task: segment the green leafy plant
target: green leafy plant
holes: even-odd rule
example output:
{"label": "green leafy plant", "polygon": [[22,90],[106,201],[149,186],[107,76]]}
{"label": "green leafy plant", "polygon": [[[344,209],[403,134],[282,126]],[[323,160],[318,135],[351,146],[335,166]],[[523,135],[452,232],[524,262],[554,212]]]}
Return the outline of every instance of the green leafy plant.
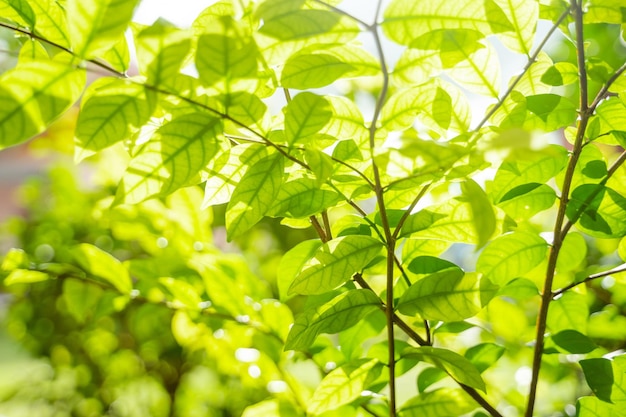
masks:
{"label": "green leafy plant", "polygon": [[[74,138],[75,160],[90,160],[103,189],[82,192],[63,170],[52,175],[50,211],[35,207],[45,191],[31,189],[30,217],[13,225],[23,248],[11,250],[2,261],[3,287],[14,295],[6,329],[33,352],[51,360],[55,370],[72,369],[75,385],[62,404],[71,415],[198,415],[198,410],[232,415],[523,416],[543,415],[622,416],[626,407],[624,332],[626,237],[626,100],[625,8],[608,0],[366,1],[372,15],[363,21],[337,1],[308,0],[220,1],[202,11],[188,30],[159,19],[149,27],[131,22],[137,1],[0,0],[0,25],[17,55],[13,67],[0,75],[0,147],[14,146],[43,132],[80,100]],[[208,391],[238,392],[237,401],[216,400]],[[131,49],[136,53],[138,74],[129,76]],[[53,330],[38,322],[43,317],[53,318]],[[86,84],[91,71],[102,76]]]}

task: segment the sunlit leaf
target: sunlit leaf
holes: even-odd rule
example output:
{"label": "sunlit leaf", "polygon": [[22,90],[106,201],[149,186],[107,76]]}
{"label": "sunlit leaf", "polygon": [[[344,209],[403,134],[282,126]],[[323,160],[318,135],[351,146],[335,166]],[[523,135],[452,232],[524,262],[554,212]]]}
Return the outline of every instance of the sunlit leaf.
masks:
{"label": "sunlit leaf", "polygon": [[539,16],[539,3],[534,1],[516,0],[496,0],[497,3],[508,18],[513,27],[512,33],[508,31],[495,34],[499,40],[507,47],[513,51],[527,55],[530,55]]}
{"label": "sunlit leaf", "polygon": [[572,271],[579,267],[584,260],[587,254],[587,244],[582,234],[573,232],[569,232],[563,241],[557,262],[557,270],[562,271]]}
{"label": "sunlit leaf", "polygon": [[573,221],[577,221],[577,226],[584,231],[592,236],[605,237],[623,237],[626,233],[626,198],[611,188],[601,185],[585,184],[579,186],[572,192],[566,213],[569,219]]}
{"label": "sunlit leaf", "polygon": [[458,1],[453,3],[444,0],[432,1],[423,0],[419,1],[403,0],[393,0],[384,12],[383,30],[386,36],[399,44],[410,45],[417,39],[426,32],[438,29],[472,29],[485,34],[505,32],[514,30],[513,26],[501,8],[492,0],[479,1],[469,0]]}
{"label": "sunlit leaf", "polygon": [[330,105],[326,99],[313,93],[305,92],[294,97],[285,108],[285,132],[287,139],[290,144],[296,143],[320,131],[331,119],[332,113]]}
{"label": "sunlit leaf", "polygon": [[22,142],[43,131],[47,125],[66,111],[78,98],[83,88],[85,81],[85,71],[71,67],[66,64],[49,61],[33,61],[22,62],[15,68],[4,73],[0,77],[0,149]]}
{"label": "sunlit leaf", "polygon": [[295,55],[287,61],[281,75],[281,83],[284,87],[298,89],[317,88],[325,86],[331,83],[354,68],[351,65],[334,56],[326,54]]}
{"label": "sunlit leaf", "polygon": [[205,186],[205,195],[202,207],[204,208],[215,205],[228,203],[235,188],[248,167],[251,166],[267,155],[267,151],[264,146],[257,144],[242,144],[231,148],[231,149],[220,154],[213,160],[211,166],[207,169],[208,177]]}
{"label": "sunlit leaf", "polygon": [[326,411],[335,409],[343,405],[351,402],[361,396],[362,391],[368,387],[378,376],[382,370],[382,364],[375,359],[359,359],[359,360],[348,363],[334,370],[324,377],[311,398],[307,403],[307,412],[314,415],[318,415]]}
{"label": "sunlit leaf", "polygon": [[472,216],[474,222],[473,226],[478,237],[477,247],[482,247],[491,237],[495,231],[496,227],[496,219],[494,210],[486,194],[480,186],[475,181],[468,179],[461,184],[462,196],[462,201],[467,201],[470,205]]}
{"label": "sunlit leaf", "polygon": [[574,330],[584,335],[587,335],[587,325],[589,314],[589,310],[585,301],[586,297],[580,294],[571,292],[567,292],[557,299],[550,303],[547,321],[548,327],[554,334],[564,330]]}
{"label": "sunlit leaf", "polygon": [[29,2],[29,3],[35,14],[36,19],[35,28],[35,33],[43,37],[47,40],[68,48],[71,44],[67,26],[66,14],[59,2],[55,0],[38,0]]}
{"label": "sunlit leaf", "polygon": [[63,299],[71,316],[80,323],[85,323],[88,317],[92,315],[103,292],[102,289],[87,282],[71,278],[63,280]]}
{"label": "sunlit leaf", "polygon": [[266,215],[273,216],[300,218],[305,218],[321,212],[331,206],[342,200],[341,196],[331,189],[319,188],[314,179],[308,178],[301,178],[284,183],[275,199],[274,203]]}
{"label": "sunlit leaf", "polygon": [[466,351],[465,356],[468,359],[474,364],[481,373],[495,364],[498,359],[504,354],[506,349],[504,347],[491,343],[482,343],[471,347]]}
{"label": "sunlit leaf", "polygon": [[139,2],[138,0],[67,0],[65,7],[67,12],[68,32],[74,52],[79,56],[86,58],[91,58],[109,49],[116,43],[127,27],[133,15],[134,10]]}
{"label": "sunlit leaf", "polygon": [[548,246],[546,241],[536,234],[526,232],[518,231],[501,236],[489,243],[480,255],[477,261],[476,269],[484,275],[484,277],[496,284],[503,285],[515,278],[521,277],[532,269],[544,260],[546,255]]}
{"label": "sunlit leaf", "polygon": [[230,240],[244,233],[257,223],[270,209],[279,191],[282,182],[284,159],[280,153],[273,153],[260,160],[247,171],[235,188],[228,204],[226,216],[226,228]]}
{"label": "sunlit leaf", "polygon": [[76,149],[75,153],[77,161],[123,140],[128,140],[133,133],[148,120],[151,112],[144,87],[140,84],[111,78],[103,78],[90,85],[82,104],[77,123],[75,137]]}
{"label": "sunlit leaf", "polygon": [[381,306],[380,301],[376,294],[369,290],[350,290],[315,308],[310,309],[297,316],[285,344],[285,350],[305,350],[313,343],[318,335],[322,333],[337,333],[353,326],[368,314]]}
{"label": "sunlit leaf", "polygon": [[129,294],[132,288],[132,282],[128,270],[123,266],[121,262],[111,255],[95,246],[88,244],[80,244],[73,249],[72,253],[78,265],[86,271],[91,276],[103,280],[114,287],[123,294]]}
{"label": "sunlit leaf", "polygon": [[406,358],[416,359],[427,362],[439,368],[444,370],[457,381],[464,384],[485,391],[485,384],[477,368],[469,360],[450,350],[427,346],[405,349],[402,356]]}
{"label": "sunlit leaf", "polygon": [[487,42],[484,47],[468,53],[459,48],[459,52],[463,53],[463,59],[457,64],[450,68],[446,69],[446,73],[459,82],[462,83],[463,87],[472,92],[490,97],[498,97],[500,89],[501,80],[500,67],[496,50],[491,44]]}
{"label": "sunlit leaf", "polygon": [[9,286],[17,284],[30,284],[45,281],[51,277],[46,273],[39,271],[23,269],[14,269],[2,281],[3,285]]}
{"label": "sunlit leaf", "polygon": [[16,21],[19,23],[32,28],[35,26],[36,16],[28,1],[24,0],[3,0],[0,4],[0,16]]}
{"label": "sunlit leaf", "polygon": [[483,281],[475,274],[465,274],[459,269],[446,269],[421,279],[409,287],[398,302],[397,309],[404,314],[410,315],[419,314],[423,319],[443,321],[460,321],[476,315],[480,310],[496,293],[498,288],[487,281]]}
{"label": "sunlit leaf", "polygon": [[294,280],[289,289],[289,294],[319,294],[334,289],[348,280],[356,273],[360,271],[381,254],[382,244],[379,240],[366,236],[349,235],[333,239],[322,246],[315,252],[315,256],[308,261]]}
{"label": "sunlit leaf", "polygon": [[441,388],[421,394],[411,399],[405,403],[399,411],[398,415],[402,417],[415,417],[430,416],[435,417],[456,416],[468,413],[475,409],[476,405],[473,402],[461,389]]}
{"label": "sunlit leaf", "polygon": [[217,136],[221,131],[221,124],[220,120],[203,113],[191,113],[176,118],[160,127],[153,138],[146,143],[132,160],[121,181],[117,192],[116,201],[130,204],[140,202],[148,198],[158,195],[165,196],[190,183],[207,164],[217,151]]}
{"label": "sunlit leaf", "polygon": [[159,85],[168,82],[173,76],[179,72],[189,51],[191,44],[188,33],[177,28],[163,20],[159,19],[151,26],[141,30],[136,29],[135,39],[137,51],[137,59],[141,64],[139,68],[141,74],[146,76],[149,83],[153,85]]}

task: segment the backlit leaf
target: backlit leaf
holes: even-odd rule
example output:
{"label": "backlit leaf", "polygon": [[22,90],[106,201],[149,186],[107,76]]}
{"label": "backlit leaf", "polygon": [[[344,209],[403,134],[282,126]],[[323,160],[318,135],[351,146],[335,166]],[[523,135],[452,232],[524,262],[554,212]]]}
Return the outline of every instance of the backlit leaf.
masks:
{"label": "backlit leaf", "polygon": [[374,382],[382,370],[382,364],[375,359],[367,359],[365,358],[345,364],[326,375],[313,394],[311,398],[307,403],[307,412],[314,415],[318,415],[326,411],[335,409],[360,397],[363,390],[367,388],[370,384]]}
{"label": "backlit leaf", "polygon": [[485,34],[505,32],[514,30],[513,26],[500,7],[492,0],[477,1],[473,0],[458,1],[453,3],[442,0],[431,1],[427,0],[393,0],[384,12],[383,30],[386,36],[398,43],[405,45],[410,45],[417,39],[426,32],[438,29],[472,29]]}
{"label": "backlit leaf", "polygon": [[91,154],[106,148],[120,141],[127,139],[148,120],[151,112],[144,88],[141,84],[110,78],[102,78],[90,86],[83,100],[77,123],[75,138],[76,149],[75,153],[77,162]]}
{"label": "backlit leaf", "polygon": [[67,23],[65,11],[58,1],[54,0],[38,0],[28,2],[36,15],[35,33],[50,41],[65,47],[69,47],[71,42],[67,27]]}
{"label": "backlit leaf", "polygon": [[300,271],[309,260],[314,257],[316,250],[322,245],[321,241],[315,239],[301,242],[285,253],[281,259],[278,269],[277,276],[277,284],[281,300],[284,300],[288,298],[288,290],[293,281]]}
{"label": "backlit leaf", "polygon": [[470,412],[476,408],[475,404],[461,389],[441,388],[421,394],[411,399],[405,403],[399,411],[398,415],[401,417],[421,417],[425,416],[434,417],[445,417],[462,415]]}
{"label": "backlit leaf", "polygon": [[587,335],[587,325],[589,314],[589,309],[586,303],[586,297],[578,293],[568,292],[550,303],[547,321],[548,327],[554,334],[566,330],[574,330],[584,335]]}
{"label": "backlit leaf", "polygon": [[65,7],[67,12],[68,30],[74,52],[79,56],[86,58],[91,58],[109,49],[116,43],[127,27],[133,15],[134,10],[139,2],[138,0],[67,0]]}
{"label": "backlit leaf", "polygon": [[360,271],[381,254],[382,244],[379,240],[366,236],[349,235],[333,239],[326,243],[316,251],[315,256],[308,261],[300,272],[295,278],[289,289],[289,294],[320,294],[332,290],[350,279],[352,275]]}
{"label": "backlit leaf", "polygon": [[226,228],[230,240],[246,232],[264,216],[272,206],[281,186],[283,173],[284,159],[280,153],[274,153],[265,157],[249,168],[235,188],[227,207],[226,218]]}
{"label": "backlit leaf", "polygon": [[513,51],[530,56],[537,25],[539,10],[539,3],[534,1],[518,0],[496,0],[497,3],[508,18],[513,27],[513,31],[502,32],[496,34],[499,40],[507,47]]}
{"label": "backlit leaf", "polygon": [[482,343],[471,347],[466,351],[464,356],[474,364],[481,373],[495,364],[498,359],[504,354],[506,348],[492,343]]}
{"label": "backlit leaf", "polygon": [[320,131],[331,119],[332,113],[330,105],[326,99],[313,93],[303,92],[294,97],[285,108],[285,132],[287,139],[290,144],[296,143]]}
{"label": "backlit leaf", "polygon": [[140,202],[148,198],[159,195],[165,196],[190,183],[214,156],[218,149],[217,136],[221,131],[221,120],[203,113],[192,113],[180,116],[165,124],[158,129],[154,137],[145,144],[131,161],[121,181],[117,192],[116,201],[130,204]]}
{"label": "backlit leaf", "polygon": [[323,87],[331,83],[354,68],[351,65],[344,62],[340,59],[328,54],[308,54],[294,56],[287,61],[281,75],[281,85],[287,88],[303,89]]}
{"label": "backlit leaf", "polygon": [[569,219],[573,221],[577,221],[577,226],[584,231],[592,236],[612,238],[623,237],[626,233],[626,198],[611,188],[602,185],[588,184],[578,186],[572,193],[566,212]]}
{"label": "backlit leaf", "polygon": [[91,276],[105,281],[110,284],[123,294],[129,294],[132,288],[132,282],[128,270],[115,257],[93,245],[87,244],[80,244],[73,249],[72,253],[76,262],[82,268]]}
{"label": "backlit leaf", "polygon": [[321,188],[317,185],[315,180],[310,178],[300,178],[284,183],[277,195],[274,203],[266,215],[275,216],[297,218],[305,218],[321,212],[327,208],[332,206],[343,199],[339,194],[330,189]]}
{"label": "backlit leaf", "polygon": [[473,222],[473,226],[478,237],[477,247],[482,247],[491,237],[495,231],[496,227],[496,219],[494,210],[486,194],[480,186],[474,181],[469,179],[461,183],[462,196],[462,200],[469,203],[472,214]]}
{"label": "backlit leaf", "polygon": [[443,321],[460,321],[476,315],[481,309],[496,293],[498,288],[489,282],[481,280],[476,274],[465,274],[459,269],[446,269],[421,279],[409,287],[398,302],[397,309],[404,314],[410,315],[419,314],[423,319]]}
{"label": "backlit leaf", "polygon": [[376,294],[369,290],[359,289],[345,292],[318,307],[310,309],[297,316],[285,343],[285,350],[304,350],[311,346],[320,333],[337,333],[353,326],[368,314],[381,306],[380,300]]}
{"label": "backlit leaf", "polygon": [[52,61],[33,61],[22,62],[13,69],[3,73],[0,77],[0,149],[20,143],[43,131],[47,125],[66,111],[78,98],[82,91],[85,81],[85,70],[76,69],[66,64]]}
{"label": "backlit leaf", "polygon": [[446,349],[427,346],[413,347],[404,350],[402,356],[405,358],[415,359],[429,363],[443,370],[459,382],[464,384],[485,391],[485,384],[476,366],[467,359],[452,351]]}
{"label": "backlit leaf", "polygon": [[504,285],[515,278],[521,277],[532,269],[544,260],[546,255],[548,246],[546,241],[536,234],[527,232],[518,231],[501,236],[489,243],[480,255],[477,261],[476,269],[484,275],[484,277],[498,285]]}

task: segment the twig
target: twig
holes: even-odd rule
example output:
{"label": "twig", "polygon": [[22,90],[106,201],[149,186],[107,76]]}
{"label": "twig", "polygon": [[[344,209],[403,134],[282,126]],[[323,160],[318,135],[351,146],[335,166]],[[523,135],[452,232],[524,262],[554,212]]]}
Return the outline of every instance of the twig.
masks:
{"label": "twig", "polygon": [[590,275],[583,280],[576,282],[570,284],[552,293],[552,300],[558,297],[567,291],[579,285],[587,283],[594,280],[619,273],[626,272],[626,263],[619,266],[609,270]]}
{"label": "twig", "polygon": [[583,25],[582,21],[583,17],[582,6],[575,0],[571,0],[571,5],[569,9],[573,11],[575,19],[578,69],[579,73],[580,101],[579,107],[580,117],[577,133],[561,189],[561,195],[553,232],[553,240],[549,256],[536,326],[536,334],[532,365],[532,373],[525,417],[532,417],[536,400],[538,382],[544,347],[544,342],[549,305],[552,300],[552,287],[555,274],[558,256],[565,236],[562,232],[572,182],[575,170],[581,151],[587,124],[590,116],[588,109],[587,74],[585,64],[584,41]]}

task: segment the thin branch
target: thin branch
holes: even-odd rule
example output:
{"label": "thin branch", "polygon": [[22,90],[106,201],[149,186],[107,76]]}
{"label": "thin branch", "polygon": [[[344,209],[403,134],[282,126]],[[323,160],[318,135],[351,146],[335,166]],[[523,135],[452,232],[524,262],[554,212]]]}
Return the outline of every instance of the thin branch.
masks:
{"label": "thin branch", "polygon": [[550,303],[552,299],[552,287],[558,258],[565,235],[562,233],[566,210],[569,200],[570,190],[576,166],[581,153],[586,129],[590,115],[588,108],[587,75],[585,63],[583,23],[583,14],[581,5],[575,0],[571,0],[571,5],[569,9],[573,11],[575,19],[578,69],[579,73],[580,105],[579,106],[580,118],[576,137],[566,171],[561,189],[561,195],[553,231],[553,241],[551,246],[538,315],[536,325],[536,334],[532,365],[532,373],[527,402],[525,417],[532,417],[536,400],[537,389],[543,354],[545,333],[547,325],[547,317]]}
{"label": "thin branch", "polygon": [[552,296],[553,300],[567,291],[579,285],[588,283],[594,280],[619,273],[626,272],[626,264],[623,264],[610,270],[605,271],[590,275],[583,280],[576,282],[570,284],[558,290],[553,292]]}
{"label": "thin branch", "polygon": [[432,184],[433,183],[428,183],[424,185],[418,194],[403,214],[395,228],[393,235],[394,238],[397,238],[404,224],[415,207],[424,196]]}
{"label": "thin branch", "polygon": [[479,394],[477,390],[461,383],[459,383],[462,389],[487,411],[491,414],[492,417],[503,417],[503,415],[496,410],[488,401]]}
{"label": "thin branch", "polygon": [[609,79],[606,83],[597,94],[593,102],[589,107],[591,111],[595,111],[596,108],[599,104],[609,93],[609,89],[612,85],[626,70],[626,63],[624,63]]}
{"label": "thin branch", "polygon": [[332,231],[329,219],[327,210],[325,210],[320,214],[322,214],[322,218],[324,226],[325,233],[326,235],[328,240],[330,240],[333,238],[332,235]]}
{"label": "thin branch", "polygon": [[314,214],[309,218],[311,223],[316,231],[320,239],[323,243],[325,243],[329,240],[330,240],[321,225]]}

